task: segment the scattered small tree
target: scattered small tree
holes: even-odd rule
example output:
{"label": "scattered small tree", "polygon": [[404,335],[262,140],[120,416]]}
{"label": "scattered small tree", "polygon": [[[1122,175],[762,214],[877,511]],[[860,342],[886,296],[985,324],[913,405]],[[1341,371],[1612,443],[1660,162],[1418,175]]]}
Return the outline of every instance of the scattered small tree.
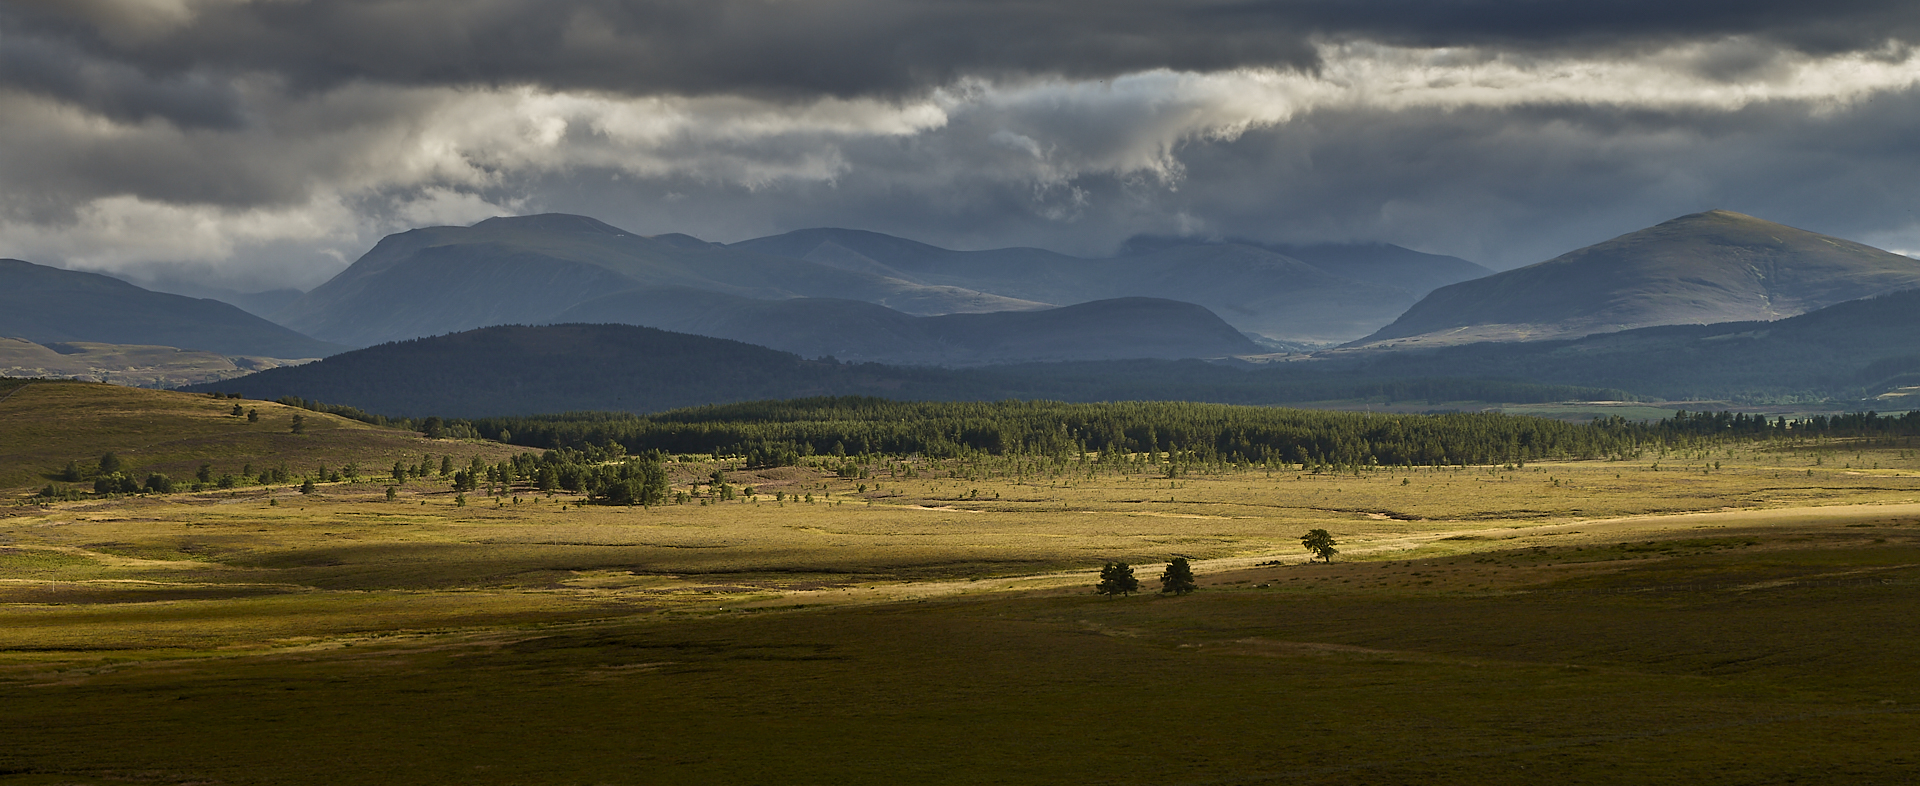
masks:
{"label": "scattered small tree", "polygon": [[296,414],[292,416],[291,427],[291,433],[296,434],[302,434],[306,431],[304,415]]}
{"label": "scattered small tree", "polygon": [[1197,583],[1187,558],[1183,557],[1175,557],[1170,562],[1160,577],[1163,588],[1160,592],[1182,595],[1197,590]]}
{"label": "scattered small tree", "polygon": [[317,492],[317,488],[312,479],[308,478],[304,480],[299,489],[300,493],[307,495],[311,495]]}
{"label": "scattered small tree", "polygon": [[395,486],[387,486],[385,492],[386,501],[392,502],[396,500],[397,496],[397,490]]}
{"label": "scattered small tree", "polygon": [[244,415],[245,410],[243,406],[239,404],[235,404],[229,414],[234,417],[239,417]]}
{"label": "scattered small tree", "polygon": [[166,475],[159,473],[151,473],[146,479],[144,486],[148,492],[159,494],[169,494],[174,492],[174,482]]}
{"label": "scattered small tree", "polygon": [[246,418],[248,423],[257,423],[260,418],[257,408],[249,408],[247,411]]}
{"label": "scattered small tree", "polygon": [[1100,580],[1096,587],[1096,594],[1108,595],[1117,594],[1128,595],[1139,589],[1139,583],[1131,566],[1125,562],[1117,563],[1110,562],[1105,564],[1100,573]]}
{"label": "scattered small tree", "polygon": [[1330,563],[1333,555],[1337,553],[1336,542],[1329,532],[1324,529],[1313,529],[1301,537],[1302,545],[1313,554],[1325,562]]}
{"label": "scattered small tree", "polygon": [[114,452],[107,452],[102,455],[98,462],[98,467],[100,474],[109,475],[121,471],[124,466],[123,462]]}

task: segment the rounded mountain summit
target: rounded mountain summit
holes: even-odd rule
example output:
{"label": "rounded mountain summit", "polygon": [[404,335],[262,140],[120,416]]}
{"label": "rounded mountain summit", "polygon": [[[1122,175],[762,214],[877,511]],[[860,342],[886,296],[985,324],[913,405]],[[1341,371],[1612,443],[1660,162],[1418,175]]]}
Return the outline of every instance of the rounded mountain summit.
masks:
{"label": "rounded mountain summit", "polygon": [[1484,341],[1525,341],[1570,338],[1648,326],[1778,320],[1843,302],[1920,287],[1920,260],[1726,210],[1715,210],[1681,217],[1525,267],[1442,287],[1428,294],[1389,326],[1349,346],[1408,347],[1452,345]]}

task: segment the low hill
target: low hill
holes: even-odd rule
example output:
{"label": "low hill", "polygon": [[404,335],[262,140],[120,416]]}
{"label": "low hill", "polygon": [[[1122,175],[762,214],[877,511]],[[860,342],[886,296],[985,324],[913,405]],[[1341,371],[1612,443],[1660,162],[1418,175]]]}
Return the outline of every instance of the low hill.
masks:
{"label": "low hill", "polygon": [[1494,342],[1436,349],[1352,354],[1328,365],[1362,370],[1369,375],[1414,377],[1441,374],[1511,378],[1543,383],[1609,387],[1665,399],[1774,400],[1832,399],[1853,401],[1920,384],[1920,288],[1873,298],[1850,301],[1782,320],[1649,327],[1566,340],[1522,343]]}
{"label": "low hill", "polygon": [[[296,476],[323,466],[335,471],[354,462],[365,475],[382,474],[397,461],[417,462],[424,455],[486,455],[491,461],[509,451],[506,447],[453,440],[432,440],[411,431],[381,427],[266,401],[219,398],[185,392],[148,390],[85,382],[8,380],[0,389],[0,493],[13,494],[37,490],[55,480],[70,461],[92,474],[102,454],[113,451],[125,464],[125,471],[137,478],[156,471],[190,484],[202,462],[210,464],[213,477],[285,467]],[[236,404],[259,413],[257,422],[230,413]],[[292,433],[293,416],[303,417],[303,434]]]}
{"label": "low hill", "polygon": [[231,378],[267,368],[293,364],[298,361],[268,358],[230,357],[211,352],[187,350],[161,346],[123,345],[88,342],[69,342],[41,345],[20,339],[0,338],[0,377],[63,378],[103,382],[136,387],[164,388]]}
{"label": "low hill", "polygon": [[1433,345],[1568,338],[1648,326],[1781,319],[1849,300],[1920,286],[1920,260],[1723,210],[1685,216],[1533,265],[1437,289],[1388,326],[1359,342],[1364,344]]}
{"label": "low hill", "polygon": [[752,298],[843,297],[878,303],[915,314],[1019,309],[1045,305],[946,286],[930,286],[880,275],[727,248],[683,235],[641,236],[580,215],[549,214],[489,219],[468,227],[430,227],[389,236],[343,272],[296,300],[274,316],[279,322],[328,340],[358,346],[500,324],[547,321],[571,306],[606,293],[644,287],[683,287]]}
{"label": "low hill", "polygon": [[222,302],[153,292],[109,276],[61,269],[10,259],[0,259],[0,335],[42,344],[73,342],[164,346],[217,353],[221,355],[293,359],[323,357],[345,348],[316,340]]}
{"label": "low hill", "polygon": [[554,321],[631,324],[736,340],[812,357],[905,364],[963,365],[1060,360],[1214,357],[1260,352],[1260,348],[1216,316],[1197,305],[1156,298],[1130,298],[1093,302],[1053,309],[917,317],[871,303],[843,299],[809,298],[769,301],[683,288],[626,291],[590,300],[560,313]]}

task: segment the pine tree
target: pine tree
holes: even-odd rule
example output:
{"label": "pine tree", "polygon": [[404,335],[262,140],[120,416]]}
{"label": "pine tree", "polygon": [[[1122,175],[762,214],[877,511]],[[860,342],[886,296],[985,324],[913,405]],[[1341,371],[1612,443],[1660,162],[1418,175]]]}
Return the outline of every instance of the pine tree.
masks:
{"label": "pine tree", "polygon": [[1189,562],[1186,557],[1175,557],[1170,562],[1160,577],[1163,594],[1168,593],[1183,595],[1197,589],[1197,584]]}
{"label": "pine tree", "polygon": [[1314,529],[1300,537],[1305,548],[1324,561],[1330,563],[1333,555],[1337,553],[1336,542],[1328,531],[1324,529]]}
{"label": "pine tree", "polygon": [[1109,562],[1101,570],[1099,582],[1096,586],[1096,593],[1106,595],[1118,594],[1127,595],[1139,590],[1139,583],[1130,565],[1126,563],[1117,563]]}
{"label": "pine tree", "polygon": [[300,493],[307,495],[313,494],[317,492],[317,488],[311,478],[307,478],[303,482],[299,489]]}

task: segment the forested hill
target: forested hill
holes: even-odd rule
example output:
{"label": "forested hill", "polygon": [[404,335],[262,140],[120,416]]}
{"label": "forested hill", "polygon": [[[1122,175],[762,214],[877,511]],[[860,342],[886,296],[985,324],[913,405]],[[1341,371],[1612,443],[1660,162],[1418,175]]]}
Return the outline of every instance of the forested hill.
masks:
{"label": "forested hill", "polygon": [[549,326],[502,326],[392,343],[345,353],[305,366],[281,368],[185,390],[236,392],[251,398],[272,399],[291,396],[351,406],[385,415],[463,417],[595,409],[646,412],[711,403],[797,396],[863,394],[896,397],[935,397],[955,391],[956,380],[949,372],[805,360],[796,355],[730,340],[688,335],[635,326],[570,324]]}
{"label": "forested hill", "polygon": [[533,327],[505,326],[387,344],[337,355],[318,362],[185,388],[201,392],[222,391],[265,400],[293,396],[395,417],[470,417],[596,410],[644,413],[707,404],[826,395],[864,395],[903,400],[1053,399],[1075,401],[1196,400],[1250,405],[1383,397],[1399,400],[1529,402],[1622,397],[1621,392],[1473,379],[1377,379],[1331,369],[1326,373],[1289,368],[1249,371],[1196,361],[1123,361],[1025,365],[956,370],[802,360],[799,356],[743,343],[632,326],[575,324]]}

